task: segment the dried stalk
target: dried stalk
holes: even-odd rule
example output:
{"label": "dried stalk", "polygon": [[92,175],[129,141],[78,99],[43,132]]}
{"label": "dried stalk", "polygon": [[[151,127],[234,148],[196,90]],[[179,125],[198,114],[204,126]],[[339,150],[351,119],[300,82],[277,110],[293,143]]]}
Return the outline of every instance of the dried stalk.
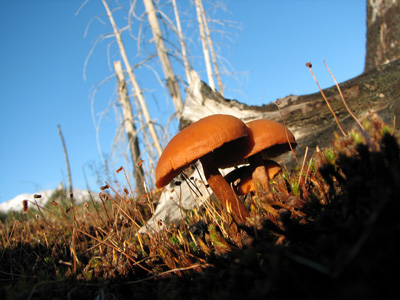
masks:
{"label": "dried stalk", "polygon": [[61,128],[59,124],[58,126],[58,130],[62,143],[65,157],[67,169],[69,186],[69,194],[70,196],[73,192],[72,179],[70,167],[69,160],[66,147],[65,141],[63,135],[61,131]]}

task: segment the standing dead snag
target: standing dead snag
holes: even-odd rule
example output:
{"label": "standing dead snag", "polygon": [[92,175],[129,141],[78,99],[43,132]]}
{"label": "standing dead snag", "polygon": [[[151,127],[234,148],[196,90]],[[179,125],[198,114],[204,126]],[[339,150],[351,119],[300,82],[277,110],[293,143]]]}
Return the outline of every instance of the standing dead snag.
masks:
{"label": "standing dead snag", "polygon": [[133,172],[136,185],[136,190],[139,197],[145,194],[144,181],[144,176],[142,168],[137,166],[140,160],[140,152],[139,145],[136,128],[134,122],[131,104],[128,95],[126,83],[121,63],[120,61],[114,61],[114,68],[116,73],[118,84],[118,92],[120,101],[122,105],[123,112],[124,118],[124,124],[126,133],[128,137],[128,141],[131,153],[131,157],[133,164]]}
{"label": "standing dead snag", "polygon": [[199,26],[203,26],[204,28],[206,40],[206,44],[209,48],[213,65],[214,65],[214,70],[217,80],[219,93],[223,96],[223,85],[219,70],[219,68],[217,62],[214,48],[211,37],[207,19],[204,9],[203,5],[202,0],[196,0],[196,8],[202,17],[202,20],[201,25],[199,22]]}
{"label": "standing dead snag", "polygon": [[209,85],[212,89],[215,89],[215,85],[213,77],[212,66],[211,66],[209,50],[207,44],[203,18],[201,0],[195,0],[197,16],[199,27],[200,35],[201,43],[202,41],[203,54],[205,61],[206,68]]}
{"label": "standing dead snag", "polygon": [[154,40],[159,58],[161,63],[164,74],[166,78],[166,84],[168,88],[175,108],[177,118],[179,121],[182,110],[183,103],[181,95],[180,88],[172,67],[164,42],[159,24],[157,19],[156,12],[153,2],[153,0],[143,0],[148,18],[153,34]]}
{"label": "standing dead snag", "polygon": [[185,71],[188,84],[192,83],[191,82],[191,74],[190,76],[191,67],[187,56],[185,42],[183,37],[182,32],[181,24],[178,11],[176,0],[172,0],[172,5],[173,5],[176,22],[178,36],[180,41],[181,47],[181,52],[184,64]]}
{"label": "standing dead snag", "polygon": [[[183,129],[183,130],[171,139],[161,156],[156,168],[156,186],[159,188],[165,186],[182,171],[198,159],[201,161],[207,182],[220,202],[227,210],[231,212],[236,221],[240,223],[245,223],[246,219],[249,215],[248,211],[221,174],[218,169],[223,164],[227,164],[238,161],[248,150],[249,143],[247,141],[248,133],[246,125],[241,121],[235,117],[228,115],[211,115],[200,120]],[[223,163],[216,159],[216,152],[218,152],[218,157],[224,157]]]}

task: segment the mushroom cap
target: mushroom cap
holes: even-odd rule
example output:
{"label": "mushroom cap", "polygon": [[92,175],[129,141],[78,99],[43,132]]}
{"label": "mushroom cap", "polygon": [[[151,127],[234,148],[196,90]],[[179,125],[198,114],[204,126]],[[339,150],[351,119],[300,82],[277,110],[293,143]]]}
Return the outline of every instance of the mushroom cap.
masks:
{"label": "mushroom cap", "polygon": [[248,154],[244,157],[247,158],[253,155],[262,151],[268,158],[272,158],[290,150],[289,141],[293,148],[295,148],[297,144],[294,135],[283,125],[277,122],[271,120],[263,119],[259,119],[245,123],[249,130],[249,138],[253,143],[252,148]]}
{"label": "mushroom cap", "polygon": [[[165,148],[158,162],[156,169],[156,186],[159,188],[167,184],[183,170],[193,162],[227,143],[243,137],[248,137],[248,130],[246,125],[239,119],[233,116],[228,115],[216,114],[201,119],[185,128],[171,139]],[[227,151],[225,161],[234,160],[239,160],[235,151]]]}

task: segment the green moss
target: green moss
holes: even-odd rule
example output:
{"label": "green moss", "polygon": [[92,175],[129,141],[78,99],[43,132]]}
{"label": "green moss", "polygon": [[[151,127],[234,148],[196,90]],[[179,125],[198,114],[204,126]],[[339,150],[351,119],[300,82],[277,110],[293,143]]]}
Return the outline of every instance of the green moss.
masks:
{"label": "green moss", "polygon": [[335,165],[336,157],[334,150],[330,148],[328,148],[327,150],[326,148],[325,155],[327,160],[329,164],[334,165]]}
{"label": "green moss", "polygon": [[351,130],[353,131],[349,131],[351,132],[349,133],[352,138],[354,142],[354,143],[359,144],[363,144],[365,143],[364,138],[361,132],[359,131]]}

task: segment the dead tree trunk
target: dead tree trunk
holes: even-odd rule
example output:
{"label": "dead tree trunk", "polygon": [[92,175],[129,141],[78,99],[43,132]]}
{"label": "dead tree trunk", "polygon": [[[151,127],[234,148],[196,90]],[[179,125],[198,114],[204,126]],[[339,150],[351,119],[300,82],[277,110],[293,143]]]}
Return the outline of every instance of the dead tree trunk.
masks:
{"label": "dead tree trunk", "polygon": [[182,32],[179,14],[178,11],[176,0],[172,0],[173,7],[174,9],[174,13],[177,25],[177,29],[179,40],[180,40],[182,57],[184,64],[185,71],[188,84],[190,84],[191,81],[190,74],[191,67],[188,60],[187,56],[186,47]]}
{"label": "dead tree trunk", "polygon": [[123,72],[122,66],[120,61],[114,61],[114,67],[116,74],[118,86],[118,92],[120,101],[122,105],[124,119],[124,123],[125,129],[128,139],[130,149],[131,153],[131,157],[133,165],[133,173],[136,185],[136,191],[139,197],[145,194],[144,181],[144,176],[142,168],[138,166],[140,159],[140,152],[139,145],[136,128],[134,122],[131,104],[128,97],[127,86]]}
{"label": "dead tree trunk", "polygon": [[198,4],[202,18],[203,23],[207,42],[208,48],[209,46],[212,61],[214,68],[215,74],[217,79],[218,89],[221,95],[223,95],[223,85],[219,70],[218,64],[216,59],[216,55],[211,37],[211,36],[206,15],[202,2],[202,0],[198,0]]}
{"label": "dead tree trunk", "polygon": [[367,0],[367,37],[366,52],[365,71],[378,66],[382,64],[390,62],[396,59],[400,58],[400,0]]}
{"label": "dead tree trunk", "polygon": [[157,50],[158,55],[160,59],[164,74],[166,78],[166,83],[174,105],[176,113],[177,119],[179,119],[181,114],[182,106],[182,99],[179,84],[173,71],[171,63],[164,42],[159,24],[157,19],[155,7],[154,6],[152,0],[143,0],[148,18],[153,34],[154,40]]}
{"label": "dead tree trunk", "polygon": [[203,20],[203,16],[201,8],[201,0],[195,0],[197,16],[199,28],[201,43],[202,41],[203,54],[205,61],[206,68],[208,81],[211,88],[215,89],[215,84],[214,82],[212,68],[210,58],[209,49],[208,49],[206,36],[204,24]]}

